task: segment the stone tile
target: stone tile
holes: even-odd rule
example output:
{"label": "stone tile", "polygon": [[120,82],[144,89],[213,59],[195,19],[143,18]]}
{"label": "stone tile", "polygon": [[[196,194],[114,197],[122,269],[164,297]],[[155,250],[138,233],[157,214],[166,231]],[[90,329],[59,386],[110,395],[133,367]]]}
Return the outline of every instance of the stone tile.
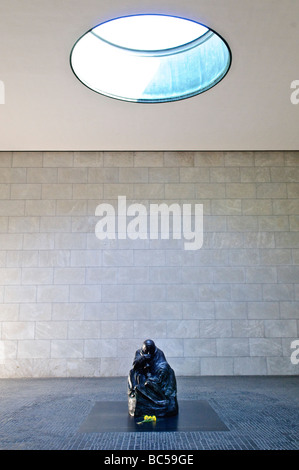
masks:
{"label": "stone tile", "polygon": [[[84,319],[88,320],[106,320],[110,319],[111,321],[116,320],[118,316],[117,309],[118,305],[113,302],[105,302],[107,303],[101,302],[102,303],[97,302],[85,304],[79,304],[83,311],[84,317]],[[82,318],[83,314],[79,317]]]}
{"label": "stone tile", "polygon": [[256,192],[257,198],[271,198],[275,199],[280,198],[286,198],[287,196],[287,190],[286,183],[258,183],[256,188],[257,194]]}
{"label": "stone tile", "polygon": [[254,357],[255,356],[265,357],[274,356],[282,356],[282,345],[281,338],[249,338],[249,342],[250,356]]}
{"label": "stone tile", "polygon": [[[119,183],[119,168],[111,168],[88,168],[88,183],[86,186],[94,185],[98,186],[100,192],[102,192],[100,185],[103,183]],[[74,184],[74,195],[76,195],[75,190],[79,192],[81,186],[85,186],[81,184],[83,183]],[[81,192],[82,194],[82,189]]]}
{"label": "stone tile", "polygon": [[4,302],[11,303],[24,303],[28,302],[31,303],[36,301],[36,287],[34,286],[26,286],[17,285],[13,286],[5,286],[4,297]]}
{"label": "stone tile", "polygon": [[206,302],[213,301],[230,301],[231,299],[231,286],[228,284],[220,284],[216,285],[210,284],[200,284],[198,287],[199,296],[199,300],[202,301]]}
{"label": "stone tile", "polygon": [[225,198],[225,184],[223,183],[201,183],[195,185],[195,197],[198,199],[218,199]]}
{"label": "stone tile", "polygon": [[183,320],[167,320],[167,338],[199,338],[199,320],[189,320],[185,319]]}
{"label": "stone tile", "polygon": [[260,260],[262,265],[286,265],[291,264],[292,256],[291,250],[289,249],[261,249],[259,250],[260,256]]}
{"label": "stone tile", "polygon": [[12,166],[12,164],[13,152],[5,152],[1,151],[0,154],[0,167],[3,168],[8,168]]}
{"label": "stone tile", "polygon": [[210,175],[209,170],[208,168],[196,167],[197,168],[191,167],[181,167],[180,170],[180,182],[183,183],[191,183],[204,182],[208,183],[210,180]]}
{"label": "stone tile", "polygon": [[[153,306],[148,303],[132,302],[125,302],[123,303],[117,303],[117,319],[122,321],[129,320],[161,320],[176,317],[176,310],[171,305],[167,306],[164,302],[155,302]],[[106,319],[109,320],[108,316]],[[161,306],[161,309],[158,307]]]}
{"label": "stone tile", "polygon": [[239,199],[230,199],[220,200],[214,199],[216,200],[212,200],[211,210],[213,215],[241,215],[242,210],[241,209],[241,200]]}
{"label": "stone tile", "polygon": [[[63,200],[68,199],[72,199],[73,195],[73,189],[72,184],[68,183],[58,183],[56,184],[44,184],[42,185],[42,189],[41,198],[45,200],[57,199],[61,199]],[[35,198],[31,198],[29,199],[33,199]]]}
{"label": "stone tile", "polygon": [[256,194],[256,185],[251,183],[234,183],[230,182],[232,183],[226,184],[226,197],[229,198],[243,199],[242,198],[248,199],[255,198]]}
{"label": "stone tile", "polygon": [[214,283],[237,283],[244,282],[245,278],[244,269],[240,267],[215,267],[213,270],[213,275]]}
{"label": "stone tile", "polygon": [[262,357],[235,357],[234,360],[234,375],[267,375],[267,367],[266,358]]}
{"label": "stone tile", "polygon": [[[68,339],[94,339],[102,337],[106,337],[104,335],[105,330],[103,326],[104,322],[96,321],[92,321],[82,320],[80,321],[69,321],[68,324],[67,335],[68,333]],[[114,322],[110,322],[108,323],[114,324]],[[116,332],[114,337],[117,337]]]}
{"label": "stone tile", "polygon": [[139,183],[148,183],[149,177],[148,172],[148,168],[133,168],[121,167],[123,168],[119,168],[119,183],[135,183],[136,181]]}
{"label": "stone tile", "polygon": [[11,184],[11,192],[10,196],[11,200],[18,199],[18,200],[22,200],[29,199],[27,200],[41,199],[42,185],[40,184],[34,184],[25,183],[21,184]]}
{"label": "stone tile", "polygon": [[25,201],[11,200],[0,200],[0,216],[23,216],[25,212]]}
{"label": "stone tile", "polygon": [[280,318],[283,319],[299,319],[299,303],[298,301],[294,301],[292,302],[280,302]]}
{"label": "stone tile", "polygon": [[287,283],[299,283],[299,266],[278,266],[277,269],[278,278],[278,282]]}
{"label": "stone tile", "polygon": [[8,227],[7,232],[14,233],[20,233],[39,232],[40,228],[40,221],[39,217],[33,217],[27,216],[29,217],[9,217]]}
{"label": "stone tile", "polygon": [[269,182],[271,181],[270,170],[269,168],[263,167],[245,167],[241,168],[240,167],[241,175],[241,180],[243,183],[260,182]]}
{"label": "stone tile", "polygon": [[[175,201],[183,199],[194,199],[195,195],[195,193],[194,184],[190,183],[179,183],[181,184],[166,183],[165,185],[165,196],[166,200],[175,200]],[[158,198],[164,197],[163,196],[163,190],[164,188],[159,188],[158,186],[157,190]],[[148,196],[151,197],[151,195]]]}
{"label": "stone tile", "polygon": [[263,299],[267,301],[289,301],[294,300],[294,286],[291,284],[267,284],[263,285]]}
{"label": "stone tile", "polygon": [[[56,204],[55,200],[26,200],[25,209],[25,215],[28,216],[47,216],[47,217],[56,215],[55,214],[56,208]],[[10,214],[13,215],[15,214]]]}
{"label": "stone tile", "polygon": [[232,335],[237,338],[243,338],[248,337],[252,338],[257,337],[263,337],[264,335],[264,321],[262,320],[245,320],[241,319],[243,320],[232,320]]}
{"label": "stone tile", "polygon": [[266,301],[268,302],[248,302],[248,318],[251,319],[278,319],[279,317],[279,304],[280,303],[276,302]]}
{"label": "stone tile", "polygon": [[244,356],[247,357],[249,354],[249,346],[248,339],[244,338],[220,338],[216,340],[217,357],[222,357],[224,356],[229,357],[240,357]]}
{"label": "stone tile", "polygon": [[22,284],[25,285],[43,285],[41,284],[47,285],[51,284],[53,281],[53,268],[35,268],[29,267],[31,268],[22,268]]}
{"label": "stone tile", "polygon": [[232,284],[231,289],[231,300],[236,301],[257,301],[262,300],[262,289],[260,284],[239,284],[235,283],[237,284]]}
{"label": "stone tile", "polygon": [[37,286],[37,302],[47,303],[48,302],[52,303],[53,302],[68,302],[69,300],[69,286],[64,286],[44,285],[39,285],[41,286]]}
{"label": "stone tile", "polygon": [[298,200],[299,194],[299,183],[287,183],[287,190],[288,198],[294,198],[297,200]]}
{"label": "stone tile", "polygon": [[224,153],[220,151],[216,152],[195,152],[194,157],[194,165],[197,166],[209,167],[220,166],[224,166]]}
{"label": "stone tile", "polygon": [[[23,321],[23,318],[19,317],[19,305],[17,304],[6,304],[2,302],[0,305],[0,320],[1,322],[6,321],[11,321],[13,322],[19,320]],[[22,304],[23,306],[27,304]]]}
{"label": "stone tile", "polygon": [[261,215],[272,215],[272,200],[270,199],[242,199],[242,212],[244,216]]}
{"label": "stone tile", "polygon": [[295,366],[291,363],[290,358],[284,357],[269,357],[265,360],[267,360],[267,373],[270,375],[295,375],[297,370]]}
{"label": "stone tile", "polygon": [[26,172],[27,178],[27,183],[45,183],[43,184],[57,183],[57,168],[27,168]]}
{"label": "stone tile", "polygon": [[290,214],[288,215],[297,214],[298,216],[299,212],[298,201],[295,199],[273,199],[272,204],[273,202],[273,214],[276,215],[285,215]]}
{"label": "stone tile", "polygon": [[111,358],[116,357],[117,353],[117,340],[109,338],[110,339],[86,339],[84,342],[84,357],[89,358],[93,357],[98,358]]}
{"label": "stone tile", "polygon": [[183,312],[183,318],[186,319],[213,319],[215,318],[214,307],[214,302],[205,302],[199,301],[201,302],[184,302],[182,306]]}
{"label": "stone tile", "polygon": [[247,167],[249,166],[250,167],[254,165],[254,152],[241,152],[236,151],[232,152],[224,152],[225,164],[227,166]]}
{"label": "stone tile", "polygon": [[56,284],[85,284],[85,269],[83,268],[67,267],[59,267],[54,269],[54,279],[53,283]]}
{"label": "stone tile", "polygon": [[60,183],[87,183],[87,169],[85,168],[64,168],[58,167],[58,173],[57,182]]}
{"label": "stone tile", "polygon": [[84,344],[83,340],[63,340],[57,339],[59,340],[51,340],[51,358],[79,358],[83,357],[83,352]]}
{"label": "stone tile", "polygon": [[213,338],[218,339],[216,338],[231,337],[232,335],[232,326],[230,320],[201,320],[199,325],[200,329],[200,338]]}
{"label": "stone tile", "polygon": [[137,320],[134,323],[134,338],[139,338],[141,345],[145,338],[157,338],[156,340],[157,344],[159,338],[164,339],[162,338],[167,338],[167,321],[155,321],[157,322]]}
{"label": "stone tile", "polygon": [[104,167],[130,167],[134,166],[134,153],[132,152],[105,152],[103,153],[104,159]]}
{"label": "stone tile", "polygon": [[216,339],[184,339],[184,357],[216,357]]}
{"label": "stone tile", "polygon": [[10,322],[3,322],[2,327],[2,338],[5,340],[33,340],[34,338],[35,326],[34,322],[8,321]]}
{"label": "stone tile", "polygon": [[260,261],[260,250],[259,250],[255,248],[249,249],[243,248],[245,249],[233,249],[229,251],[229,264],[232,266],[245,266],[258,265]]}
{"label": "stone tile", "polygon": [[[25,168],[7,168],[3,167],[1,168],[0,179],[0,183],[8,184],[15,183],[26,183],[26,179],[27,169]],[[31,182],[29,181],[27,180],[27,182]]]}
{"label": "stone tile", "polygon": [[[99,151],[95,152],[96,151],[81,151],[79,152],[75,151],[73,157],[73,166],[76,167],[93,168],[102,167],[103,165],[103,152]],[[69,163],[72,163],[72,159],[70,157],[69,159]]]}
{"label": "stone tile", "polygon": [[251,231],[256,232],[258,228],[258,220],[256,216],[251,216],[245,215],[247,216],[227,216],[227,230],[231,232],[243,232]]}
{"label": "stone tile", "polygon": [[[103,286],[94,285],[96,286],[81,285],[79,290],[77,285],[69,285],[70,291],[69,296],[70,302],[78,303],[83,302],[81,303],[92,302],[100,302],[103,297],[104,302],[106,297],[102,294]],[[66,286],[56,286],[62,288]]]}
{"label": "stone tile", "polygon": [[[53,307],[52,319],[55,323],[55,321],[77,321],[85,319],[84,313],[86,309],[87,313],[89,305],[85,305],[82,303],[72,303],[66,302],[68,303],[54,302]],[[87,320],[95,318],[86,317]]]}
{"label": "stone tile", "polygon": [[221,357],[213,357],[211,358],[207,357],[205,358],[201,358],[200,365],[201,363],[201,375],[206,376],[215,376],[230,375],[234,375],[233,358]]}
{"label": "stone tile", "polygon": [[254,266],[256,267],[247,267],[246,270],[246,282],[249,283],[258,283],[262,284],[273,283],[277,282],[277,271],[275,267],[262,267],[258,266],[258,267]]}
{"label": "stone tile", "polygon": [[137,167],[145,167],[147,168],[156,167],[160,168],[163,167],[163,152],[142,151],[138,151],[133,153],[134,159],[134,166]]}
{"label": "stone tile", "polygon": [[167,167],[177,167],[194,166],[194,152],[167,151],[163,153],[164,159],[164,166]]}
{"label": "stone tile", "polygon": [[54,235],[50,233],[25,233],[24,235],[23,248],[26,250],[37,250],[35,249],[44,250],[50,250],[54,248]]}
{"label": "stone tile", "polygon": [[248,248],[273,248],[276,246],[275,243],[275,234],[270,232],[262,232],[258,231],[257,233],[253,232],[244,233],[244,245]]}
{"label": "stone tile", "polygon": [[[135,325],[133,320],[129,320],[107,321],[103,320],[101,323],[101,338],[111,338],[115,339],[133,337],[134,335],[134,331]],[[140,320],[136,320],[137,322]]]}
{"label": "stone tile", "polygon": [[289,220],[288,216],[259,216],[258,218],[259,230],[264,232],[268,231],[272,232],[283,231],[288,231],[289,229]]}
{"label": "stone tile", "polygon": [[[35,325],[35,338],[38,340],[46,340],[67,339],[68,335],[68,325],[66,321],[37,321]],[[50,350],[48,356],[46,357],[50,357]]]}
{"label": "stone tile", "polygon": [[73,152],[65,151],[47,151],[43,152],[43,166],[46,167],[72,167],[73,165],[74,157],[74,153]]}
{"label": "stone tile", "polygon": [[33,340],[22,340],[18,342],[18,347],[17,358],[27,358],[31,359],[38,358],[48,358],[50,355],[50,340],[40,340],[37,339]]}
{"label": "stone tile", "polygon": [[233,183],[240,182],[241,177],[240,168],[236,167],[211,167],[210,170],[210,181],[214,183]]}
{"label": "stone tile", "polygon": [[158,167],[160,168],[149,168],[149,183],[178,183],[180,178],[179,168],[175,167],[176,168],[162,168]]}
{"label": "stone tile", "polygon": [[280,166],[284,166],[284,153],[279,151],[256,151],[258,152],[254,152],[255,166],[260,167],[266,166],[269,167]]}
{"label": "stone tile", "polygon": [[[191,284],[206,283],[213,282],[213,271],[210,267],[188,266],[182,266],[181,277],[182,283],[187,284]],[[174,267],[174,269],[177,274],[176,279],[177,283],[179,280],[180,271]]]}
{"label": "stone tile", "polygon": [[231,320],[236,319],[246,319],[247,317],[247,306],[246,302],[215,302],[215,318],[218,319],[228,320],[231,319]]}
{"label": "stone tile", "polygon": [[297,333],[297,325],[296,320],[265,320],[265,337],[274,337],[278,338],[287,337],[296,337]]}

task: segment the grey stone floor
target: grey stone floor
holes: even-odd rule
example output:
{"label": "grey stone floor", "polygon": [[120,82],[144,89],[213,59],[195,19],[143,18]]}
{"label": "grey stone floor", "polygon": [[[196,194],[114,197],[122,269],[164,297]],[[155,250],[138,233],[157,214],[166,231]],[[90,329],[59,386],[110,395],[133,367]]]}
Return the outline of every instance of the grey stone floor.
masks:
{"label": "grey stone floor", "polygon": [[230,431],[212,432],[139,432],[79,433],[79,427],[85,420],[96,401],[114,401],[126,400],[126,378],[77,378],[29,379],[0,379],[0,450],[177,450],[299,450],[299,377],[270,377],[178,377],[178,400],[207,400]]}

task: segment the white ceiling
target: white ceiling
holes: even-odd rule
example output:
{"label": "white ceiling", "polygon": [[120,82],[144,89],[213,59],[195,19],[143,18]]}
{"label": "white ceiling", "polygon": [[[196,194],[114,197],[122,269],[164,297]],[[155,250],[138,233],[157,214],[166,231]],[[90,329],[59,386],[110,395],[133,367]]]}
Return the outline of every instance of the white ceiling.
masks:
{"label": "white ceiling", "polygon": [[[5,104],[0,104],[0,151],[57,150],[299,150],[299,105],[291,104],[291,82],[299,79],[299,0],[95,0],[0,0],[0,80],[5,85]],[[129,103],[102,96],[85,87],[76,79],[69,65],[69,55],[74,42],[90,28],[113,17],[139,13],[163,13],[189,18],[202,23],[218,32],[228,43],[232,52],[232,65],[228,74],[217,86],[198,96],[177,102],[154,104]]]}

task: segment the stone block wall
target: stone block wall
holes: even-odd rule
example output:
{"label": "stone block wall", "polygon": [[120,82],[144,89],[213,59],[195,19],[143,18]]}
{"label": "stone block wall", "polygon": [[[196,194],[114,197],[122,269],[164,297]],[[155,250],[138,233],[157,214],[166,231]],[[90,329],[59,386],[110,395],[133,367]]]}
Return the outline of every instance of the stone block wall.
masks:
{"label": "stone block wall", "polygon": [[[177,375],[254,375],[298,374],[299,366],[291,362],[291,342],[299,337],[299,152],[0,152],[0,377],[127,376],[136,349],[150,336],[163,349]],[[128,204],[139,203],[148,208],[150,203],[203,204],[203,247],[194,251],[185,250],[183,239],[98,239],[94,232],[99,218],[95,214],[96,207],[103,202],[116,206],[119,195],[126,196]]]}

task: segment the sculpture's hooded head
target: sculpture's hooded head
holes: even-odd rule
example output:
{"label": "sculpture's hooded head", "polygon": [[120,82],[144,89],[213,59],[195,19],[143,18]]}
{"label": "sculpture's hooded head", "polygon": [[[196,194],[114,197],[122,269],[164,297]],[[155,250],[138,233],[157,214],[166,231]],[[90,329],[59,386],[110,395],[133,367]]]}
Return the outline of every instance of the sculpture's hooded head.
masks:
{"label": "sculpture's hooded head", "polygon": [[156,350],[156,346],[153,340],[148,339],[143,342],[142,351],[144,355],[148,355],[153,356]]}

